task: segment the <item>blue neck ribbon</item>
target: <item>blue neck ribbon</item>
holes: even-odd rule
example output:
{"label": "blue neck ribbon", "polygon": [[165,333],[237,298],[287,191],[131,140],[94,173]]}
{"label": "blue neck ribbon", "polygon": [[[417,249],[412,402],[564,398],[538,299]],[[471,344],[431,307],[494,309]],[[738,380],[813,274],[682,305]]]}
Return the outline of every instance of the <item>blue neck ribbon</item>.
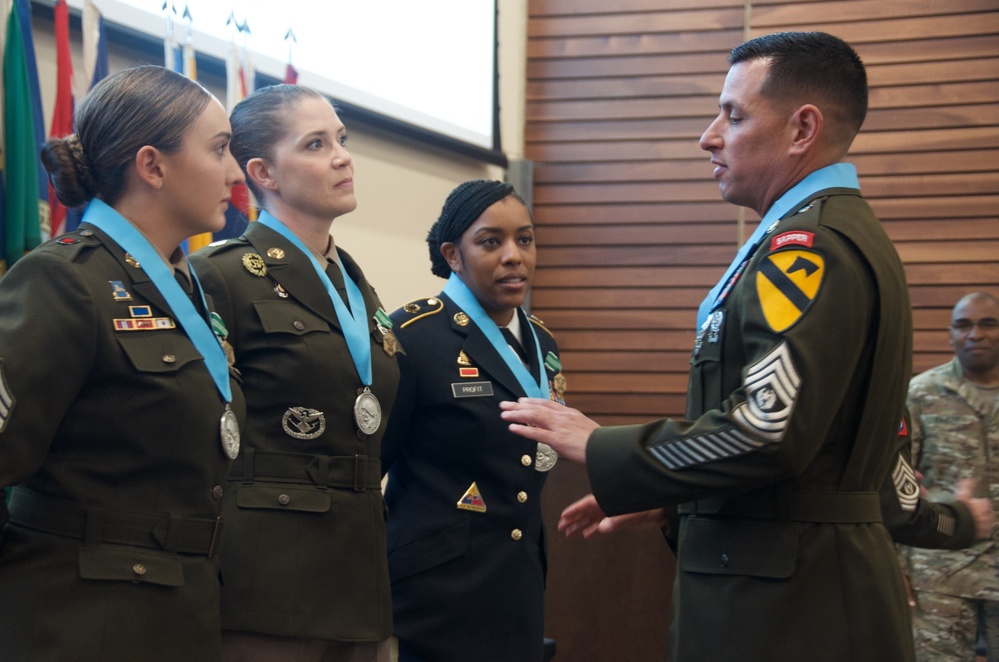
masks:
{"label": "blue neck ribbon", "polygon": [[545,367],[542,361],[540,345],[532,324],[526,324],[527,330],[532,334],[537,359],[538,373],[536,377],[532,376],[514,349],[509,345],[496,324],[486,313],[477,299],[459,277],[452,272],[443,291],[461,308],[483,333],[497,351],[517,380],[528,397],[550,399],[550,392],[544,371]]}
{"label": "blue neck ribbon", "polygon": [[859,190],[859,182],[855,167],[848,163],[837,163],[812,172],[778,198],[764,215],[753,234],[740,249],[721,280],[716,284],[699,306],[696,325],[699,330],[714,309],[720,292],[740,266],[751,257],[764,238],[779,220],[803,201],[817,192],[832,188],[851,188]]}
{"label": "blue neck ribbon", "polygon": [[[147,274],[165,300],[190,340],[202,357],[223,400],[227,405],[232,399],[228,363],[219,338],[213,333],[210,323],[199,313],[190,299],[177,282],[172,271],[142,233],[115,210],[102,201],[94,198],[89,205],[81,220],[102,230],[123,249],[138,261],[141,269]],[[191,270],[190,275],[195,285],[195,290],[201,298],[204,310],[208,309],[201,287],[195,272]]]}
{"label": "blue neck ribbon", "polygon": [[292,231],[267,211],[261,211],[257,221],[280,234],[310,259],[320,280],[323,284],[333,305],[351,356],[360,379],[364,386],[372,386],[372,362],[366,309],[363,296],[356,284],[348,275],[340,259],[337,263],[344,279],[350,310],[346,306],[326,272],[324,266]]}

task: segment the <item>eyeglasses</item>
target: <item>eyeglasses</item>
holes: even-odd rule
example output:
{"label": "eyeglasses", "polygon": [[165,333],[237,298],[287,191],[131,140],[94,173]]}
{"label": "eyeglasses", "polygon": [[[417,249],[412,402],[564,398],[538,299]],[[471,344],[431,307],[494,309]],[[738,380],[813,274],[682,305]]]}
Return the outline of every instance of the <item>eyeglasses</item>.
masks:
{"label": "eyeglasses", "polygon": [[962,319],[952,322],[951,329],[958,333],[969,333],[976,325],[982,332],[992,332],[999,328],[999,319],[989,317],[981,319],[977,321]]}

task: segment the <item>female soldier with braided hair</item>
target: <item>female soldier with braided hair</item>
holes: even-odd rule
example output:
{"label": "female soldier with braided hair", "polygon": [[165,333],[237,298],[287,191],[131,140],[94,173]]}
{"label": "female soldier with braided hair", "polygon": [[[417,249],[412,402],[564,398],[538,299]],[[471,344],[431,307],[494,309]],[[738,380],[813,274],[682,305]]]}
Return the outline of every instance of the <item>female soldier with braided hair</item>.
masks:
{"label": "female soldier with braided hair", "polygon": [[383,466],[389,471],[386,498],[389,509],[388,542],[395,625],[401,662],[541,662],[543,655],[543,597],[547,547],[540,505],[540,492],[556,457],[550,448],[514,436],[500,418],[498,402],[530,394],[562,400],[565,384],[554,339],[541,323],[521,310],[532,283],[536,259],[533,222],[525,204],[509,184],[484,179],[462,183],[450,195],[427,237],[433,274],[449,280],[441,294],[408,303],[392,315],[395,330],[407,354],[398,356],[402,380],[383,444]]}

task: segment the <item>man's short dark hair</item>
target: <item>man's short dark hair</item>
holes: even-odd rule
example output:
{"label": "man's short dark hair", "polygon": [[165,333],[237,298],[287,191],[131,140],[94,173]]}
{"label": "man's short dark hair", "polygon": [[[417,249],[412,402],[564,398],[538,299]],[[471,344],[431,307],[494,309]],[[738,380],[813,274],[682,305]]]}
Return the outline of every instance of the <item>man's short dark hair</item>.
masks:
{"label": "man's short dark hair", "polygon": [[783,32],[763,36],[750,40],[733,49],[728,59],[730,64],[761,59],[770,61],[768,77],[760,92],[768,98],[798,103],[814,103],[826,117],[846,128],[852,129],[851,139],[859,131],[867,113],[868,95],[866,71],[863,63],[855,51],[843,39],[821,32]]}

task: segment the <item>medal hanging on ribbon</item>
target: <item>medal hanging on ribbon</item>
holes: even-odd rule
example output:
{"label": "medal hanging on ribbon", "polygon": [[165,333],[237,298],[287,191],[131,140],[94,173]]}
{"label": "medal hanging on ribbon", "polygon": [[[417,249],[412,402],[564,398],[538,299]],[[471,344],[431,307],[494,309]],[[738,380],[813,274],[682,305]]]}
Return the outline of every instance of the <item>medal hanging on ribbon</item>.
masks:
{"label": "medal hanging on ribbon", "polygon": [[291,230],[268,212],[262,211],[257,221],[280,234],[311,260],[317,274],[326,289],[338,319],[352,359],[362,384],[354,404],[354,417],[358,430],[365,435],[374,434],[381,426],[382,414],[380,404],[375,394],[371,392],[372,376],[371,348],[368,329],[368,319],[363,296],[358,287],[346,272],[341,262],[336,261],[343,277],[350,309],[348,310],[321,263],[315,256]]}
{"label": "medal hanging on ribbon", "polygon": [[[231,407],[232,394],[229,378],[229,365],[219,336],[214,333],[211,323],[199,313],[190,299],[177,282],[171,270],[141,232],[115,210],[102,201],[96,198],[91,201],[82,220],[102,230],[135,260],[139,263],[163,297],[190,340],[202,357],[225,404],[225,410],[220,421],[220,441],[226,456],[233,460],[238,454],[240,443],[240,435],[237,418]],[[192,269],[190,275],[204,310],[208,309],[204,296],[196,275]]]}
{"label": "medal hanging on ribbon", "polygon": [[[497,351],[528,397],[550,399],[551,395],[545,375],[545,366],[542,360],[540,346],[537,336],[532,326],[528,324],[528,330],[532,335],[538,370],[537,375],[532,375],[513,348],[508,344],[495,322],[487,315],[479,302],[464,283],[456,274],[452,272],[443,291],[451,298],[478,327]],[[557,452],[546,444],[538,442],[536,456],[535,468],[540,471],[548,471],[553,467],[558,457]]]}

